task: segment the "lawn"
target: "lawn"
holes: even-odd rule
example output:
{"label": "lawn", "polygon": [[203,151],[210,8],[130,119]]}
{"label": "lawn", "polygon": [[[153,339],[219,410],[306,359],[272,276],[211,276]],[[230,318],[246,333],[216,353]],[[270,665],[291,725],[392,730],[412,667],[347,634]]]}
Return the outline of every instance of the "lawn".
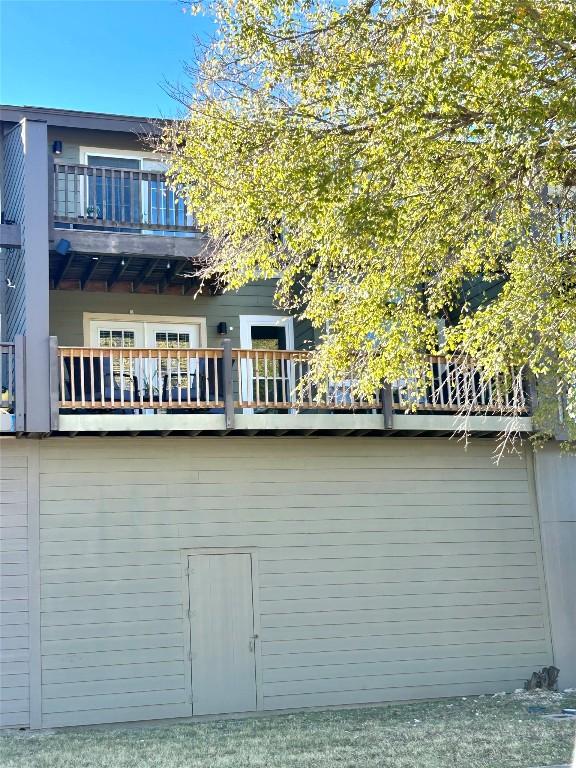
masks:
{"label": "lawn", "polygon": [[569,763],[574,743],[575,721],[552,721],[528,711],[528,707],[544,704],[550,712],[576,705],[576,696],[572,693],[557,697],[489,696],[367,708],[303,713],[246,719],[177,724],[153,727],[112,727],[33,734],[14,732],[0,737],[0,764],[5,768],[224,768],[413,768],[522,768]]}

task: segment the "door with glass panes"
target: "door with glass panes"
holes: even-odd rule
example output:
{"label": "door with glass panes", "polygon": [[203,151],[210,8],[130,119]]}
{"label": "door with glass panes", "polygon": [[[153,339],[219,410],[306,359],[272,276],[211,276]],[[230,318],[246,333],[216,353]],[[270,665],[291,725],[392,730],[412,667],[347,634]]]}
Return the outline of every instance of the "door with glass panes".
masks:
{"label": "door with glass panes", "polygon": [[195,401],[199,361],[199,357],[193,350],[203,347],[200,323],[162,322],[135,320],[126,321],[99,319],[90,322],[90,346],[113,350],[118,349],[118,355],[111,351],[109,365],[115,387],[134,391],[136,399],[155,404],[163,403],[169,400],[186,402],[189,398]]}

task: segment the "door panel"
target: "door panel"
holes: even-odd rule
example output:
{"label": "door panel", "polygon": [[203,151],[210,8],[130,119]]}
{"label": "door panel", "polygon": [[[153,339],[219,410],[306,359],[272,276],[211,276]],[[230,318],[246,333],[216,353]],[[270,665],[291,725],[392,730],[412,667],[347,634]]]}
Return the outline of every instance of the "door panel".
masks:
{"label": "door panel", "polygon": [[191,637],[193,714],[217,714],[252,711],[256,709],[256,682],[252,566],[250,554],[191,555],[189,562],[190,627]]}

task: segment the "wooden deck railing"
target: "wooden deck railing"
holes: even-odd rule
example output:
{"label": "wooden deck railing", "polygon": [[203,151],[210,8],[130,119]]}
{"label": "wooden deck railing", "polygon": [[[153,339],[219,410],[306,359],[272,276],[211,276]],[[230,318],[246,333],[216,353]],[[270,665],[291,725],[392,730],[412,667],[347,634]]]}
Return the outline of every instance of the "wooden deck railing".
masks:
{"label": "wooden deck railing", "polygon": [[194,215],[167,185],[165,175],[160,172],[107,167],[97,167],[75,164],[54,164],[53,201],[54,221],[89,228],[140,231],[147,233],[166,230],[195,232],[199,231]]}
{"label": "wooden deck railing", "polygon": [[89,348],[58,347],[60,408],[69,409],[191,409],[222,408],[224,403],[222,381],[222,349]]}
{"label": "wooden deck railing", "polygon": [[[357,396],[353,377],[328,382],[322,387],[312,385],[309,379],[310,354],[304,351],[290,350],[231,350],[228,360],[224,349],[79,348],[59,347],[59,389],[60,407],[64,409],[99,409],[112,410],[137,409],[170,410],[223,409],[226,401],[226,365],[230,373],[228,387],[233,393],[227,400],[237,409],[252,409],[256,411],[375,411],[384,408],[384,390],[375,391],[370,397]],[[407,377],[386,388],[388,401],[396,412],[456,413],[463,410],[473,413],[508,413],[514,408],[528,413],[528,404],[520,372],[512,372],[508,380],[483,382],[474,367],[439,356],[431,356],[426,359],[429,374],[427,387],[417,388],[415,378]]]}

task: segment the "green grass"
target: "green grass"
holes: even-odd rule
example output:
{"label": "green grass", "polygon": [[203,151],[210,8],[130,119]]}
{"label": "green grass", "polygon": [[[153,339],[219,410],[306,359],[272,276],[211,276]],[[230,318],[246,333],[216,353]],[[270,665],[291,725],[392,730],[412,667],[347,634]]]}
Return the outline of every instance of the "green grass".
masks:
{"label": "green grass", "polygon": [[559,711],[561,706],[576,706],[576,696],[566,695],[554,703],[548,699],[520,700],[511,696],[468,698],[358,709],[312,712],[256,718],[167,725],[158,727],[113,727],[34,734],[13,732],[0,737],[0,764],[5,768],[380,768],[523,768],[570,762],[574,741],[574,721],[551,721],[527,712],[527,706],[544,702],[551,711]]}

